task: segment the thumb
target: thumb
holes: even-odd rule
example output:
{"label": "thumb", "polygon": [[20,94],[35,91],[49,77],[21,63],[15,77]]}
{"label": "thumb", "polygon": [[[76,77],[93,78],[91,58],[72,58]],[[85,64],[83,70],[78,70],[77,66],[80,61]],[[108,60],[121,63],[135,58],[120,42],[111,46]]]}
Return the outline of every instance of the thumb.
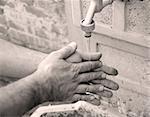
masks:
{"label": "thumb", "polygon": [[63,48],[57,51],[57,54],[58,58],[62,59],[66,59],[67,58],[73,54],[74,54],[77,48],[77,44],[74,42],[72,42]]}

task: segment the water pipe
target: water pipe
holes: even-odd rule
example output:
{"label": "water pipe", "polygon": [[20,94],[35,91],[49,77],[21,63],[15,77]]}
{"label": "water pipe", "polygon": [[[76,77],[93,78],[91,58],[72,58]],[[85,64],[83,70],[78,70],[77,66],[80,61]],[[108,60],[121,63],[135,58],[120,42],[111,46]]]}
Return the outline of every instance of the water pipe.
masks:
{"label": "water pipe", "polygon": [[85,18],[82,20],[81,19],[80,25],[81,23],[81,28],[85,33],[85,37],[91,37],[91,33],[95,28],[95,23],[93,19],[93,18],[95,14],[95,13],[99,12],[106,6],[112,3],[114,1],[112,0],[91,0],[90,5]]}

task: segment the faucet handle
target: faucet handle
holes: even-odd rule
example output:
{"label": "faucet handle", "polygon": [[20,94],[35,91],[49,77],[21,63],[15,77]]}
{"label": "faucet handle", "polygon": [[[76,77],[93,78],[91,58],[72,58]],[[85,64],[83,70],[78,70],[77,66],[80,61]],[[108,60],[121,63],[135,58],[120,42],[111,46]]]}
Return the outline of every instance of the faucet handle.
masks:
{"label": "faucet handle", "polygon": [[89,9],[84,20],[81,20],[80,25],[81,25],[81,29],[85,32],[85,37],[90,37],[91,35],[91,34],[95,28],[95,24],[93,18],[95,13],[99,12],[106,6],[112,3],[114,1],[112,0],[91,0],[91,2],[89,8]]}
{"label": "faucet handle", "polygon": [[96,1],[96,6],[95,13],[99,12],[106,6],[113,3],[113,0],[94,0],[95,3]]}
{"label": "faucet handle", "polygon": [[110,4],[112,4],[114,0],[103,0],[103,8]]}

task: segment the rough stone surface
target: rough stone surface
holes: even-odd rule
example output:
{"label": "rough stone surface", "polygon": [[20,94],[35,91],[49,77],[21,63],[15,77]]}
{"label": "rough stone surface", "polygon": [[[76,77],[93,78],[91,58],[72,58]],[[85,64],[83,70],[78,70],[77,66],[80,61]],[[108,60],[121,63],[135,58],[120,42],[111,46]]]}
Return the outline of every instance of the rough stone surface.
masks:
{"label": "rough stone surface", "polygon": [[123,116],[117,112],[112,108],[110,108],[106,106],[103,105],[99,106],[95,106],[89,103],[82,101],[78,101],[80,102],[77,102],[73,104],[53,105],[51,105],[43,107],[38,108],[31,116],[32,117],[126,117],[124,116]]}
{"label": "rough stone surface", "polygon": [[[148,67],[148,62],[141,57],[134,55],[130,53],[124,52],[120,50],[103,45],[100,44],[99,49],[103,54],[102,60],[104,63],[114,67],[118,69],[119,75],[122,76],[117,78],[113,77],[107,77],[119,83],[120,87],[120,89],[116,92],[114,92],[114,95],[112,99],[108,100],[108,101],[112,107],[117,108],[119,112],[130,117],[129,115],[134,114],[134,116],[132,117],[145,117],[143,116],[146,109],[149,113],[150,110],[148,105],[150,104],[150,97],[146,94],[150,94],[150,91],[148,90],[144,90],[143,87],[149,87],[150,85],[150,80],[147,74],[147,73],[150,69]],[[126,78],[124,79],[120,79],[121,82],[118,82],[119,79],[118,78]],[[131,81],[129,82],[124,82],[126,81]],[[104,38],[103,36],[100,38]],[[129,83],[129,84],[127,84],[125,83]],[[134,83],[132,84],[130,84],[130,83]],[[110,58],[111,56],[111,60]]]}
{"label": "rough stone surface", "polygon": [[1,39],[5,39],[19,45],[23,46],[40,51],[47,53],[58,49],[68,43],[68,39],[67,37],[68,35],[66,18],[64,1],[62,0],[33,0],[1,0],[0,3],[0,37]]}
{"label": "rough stone surface", "polygon": [[146,34],[150,34],[150,12],[149,14],[150,8],[150,1],[148,0],[142,0],[144,1],[136,0],[129,0],[131,1],[127,3],[126,8],[126,30],[129,31],[137,32]]}
{"label": "rough stone surface", "polygon": [[[109,46],[101,44],[101,41],[99,40],[98,48],[98,52],[99,51],[103,53],[102,61],[105,63],[118,69],[119,75],[116,80],[112,77],[107,77],[119,83],[120,87],[119,91],[115,92],[113,98],[109,100],[106,100],[112,107],[117,108],[118,111],[128,117],[149,117],[150,111],[149,104],[150,106],[150,90],[149,92],[150,84],[150,58],[144,58],[129,52],[124,51],[117,49],[114,47]],[[150,0],[130,0],[126,3],[125,10],[125,32],[134,32],[149,36],[150,32]],[[111,6],[107,6],[101,13],[95,15],[97,16],[95,18],[96,23],[102,23],[111,26],[112,24],[112,14],[113,10],[112,10]],[[82,6],[82,14],[84,18],[89,6],[89,0],[81,0]],[[99,39],[112,38],[111,37],[107,37],[98,33],[98,35],[97,33]]]}

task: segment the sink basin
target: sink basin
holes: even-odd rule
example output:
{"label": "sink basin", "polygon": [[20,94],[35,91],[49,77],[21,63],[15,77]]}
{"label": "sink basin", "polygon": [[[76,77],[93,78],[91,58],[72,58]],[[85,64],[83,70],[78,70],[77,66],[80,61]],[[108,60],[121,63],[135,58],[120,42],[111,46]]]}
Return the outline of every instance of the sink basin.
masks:
{"label": "sink basin", "polygon": [[69,104],[55,105],[44,106],[37,109],[31,116],[32,117],[125,117],[125,116],[120,114],[119,112],[115,111],[115,109],[103,106],[96,106],[84,101],[81,101],[77,102],[73,104]]}

